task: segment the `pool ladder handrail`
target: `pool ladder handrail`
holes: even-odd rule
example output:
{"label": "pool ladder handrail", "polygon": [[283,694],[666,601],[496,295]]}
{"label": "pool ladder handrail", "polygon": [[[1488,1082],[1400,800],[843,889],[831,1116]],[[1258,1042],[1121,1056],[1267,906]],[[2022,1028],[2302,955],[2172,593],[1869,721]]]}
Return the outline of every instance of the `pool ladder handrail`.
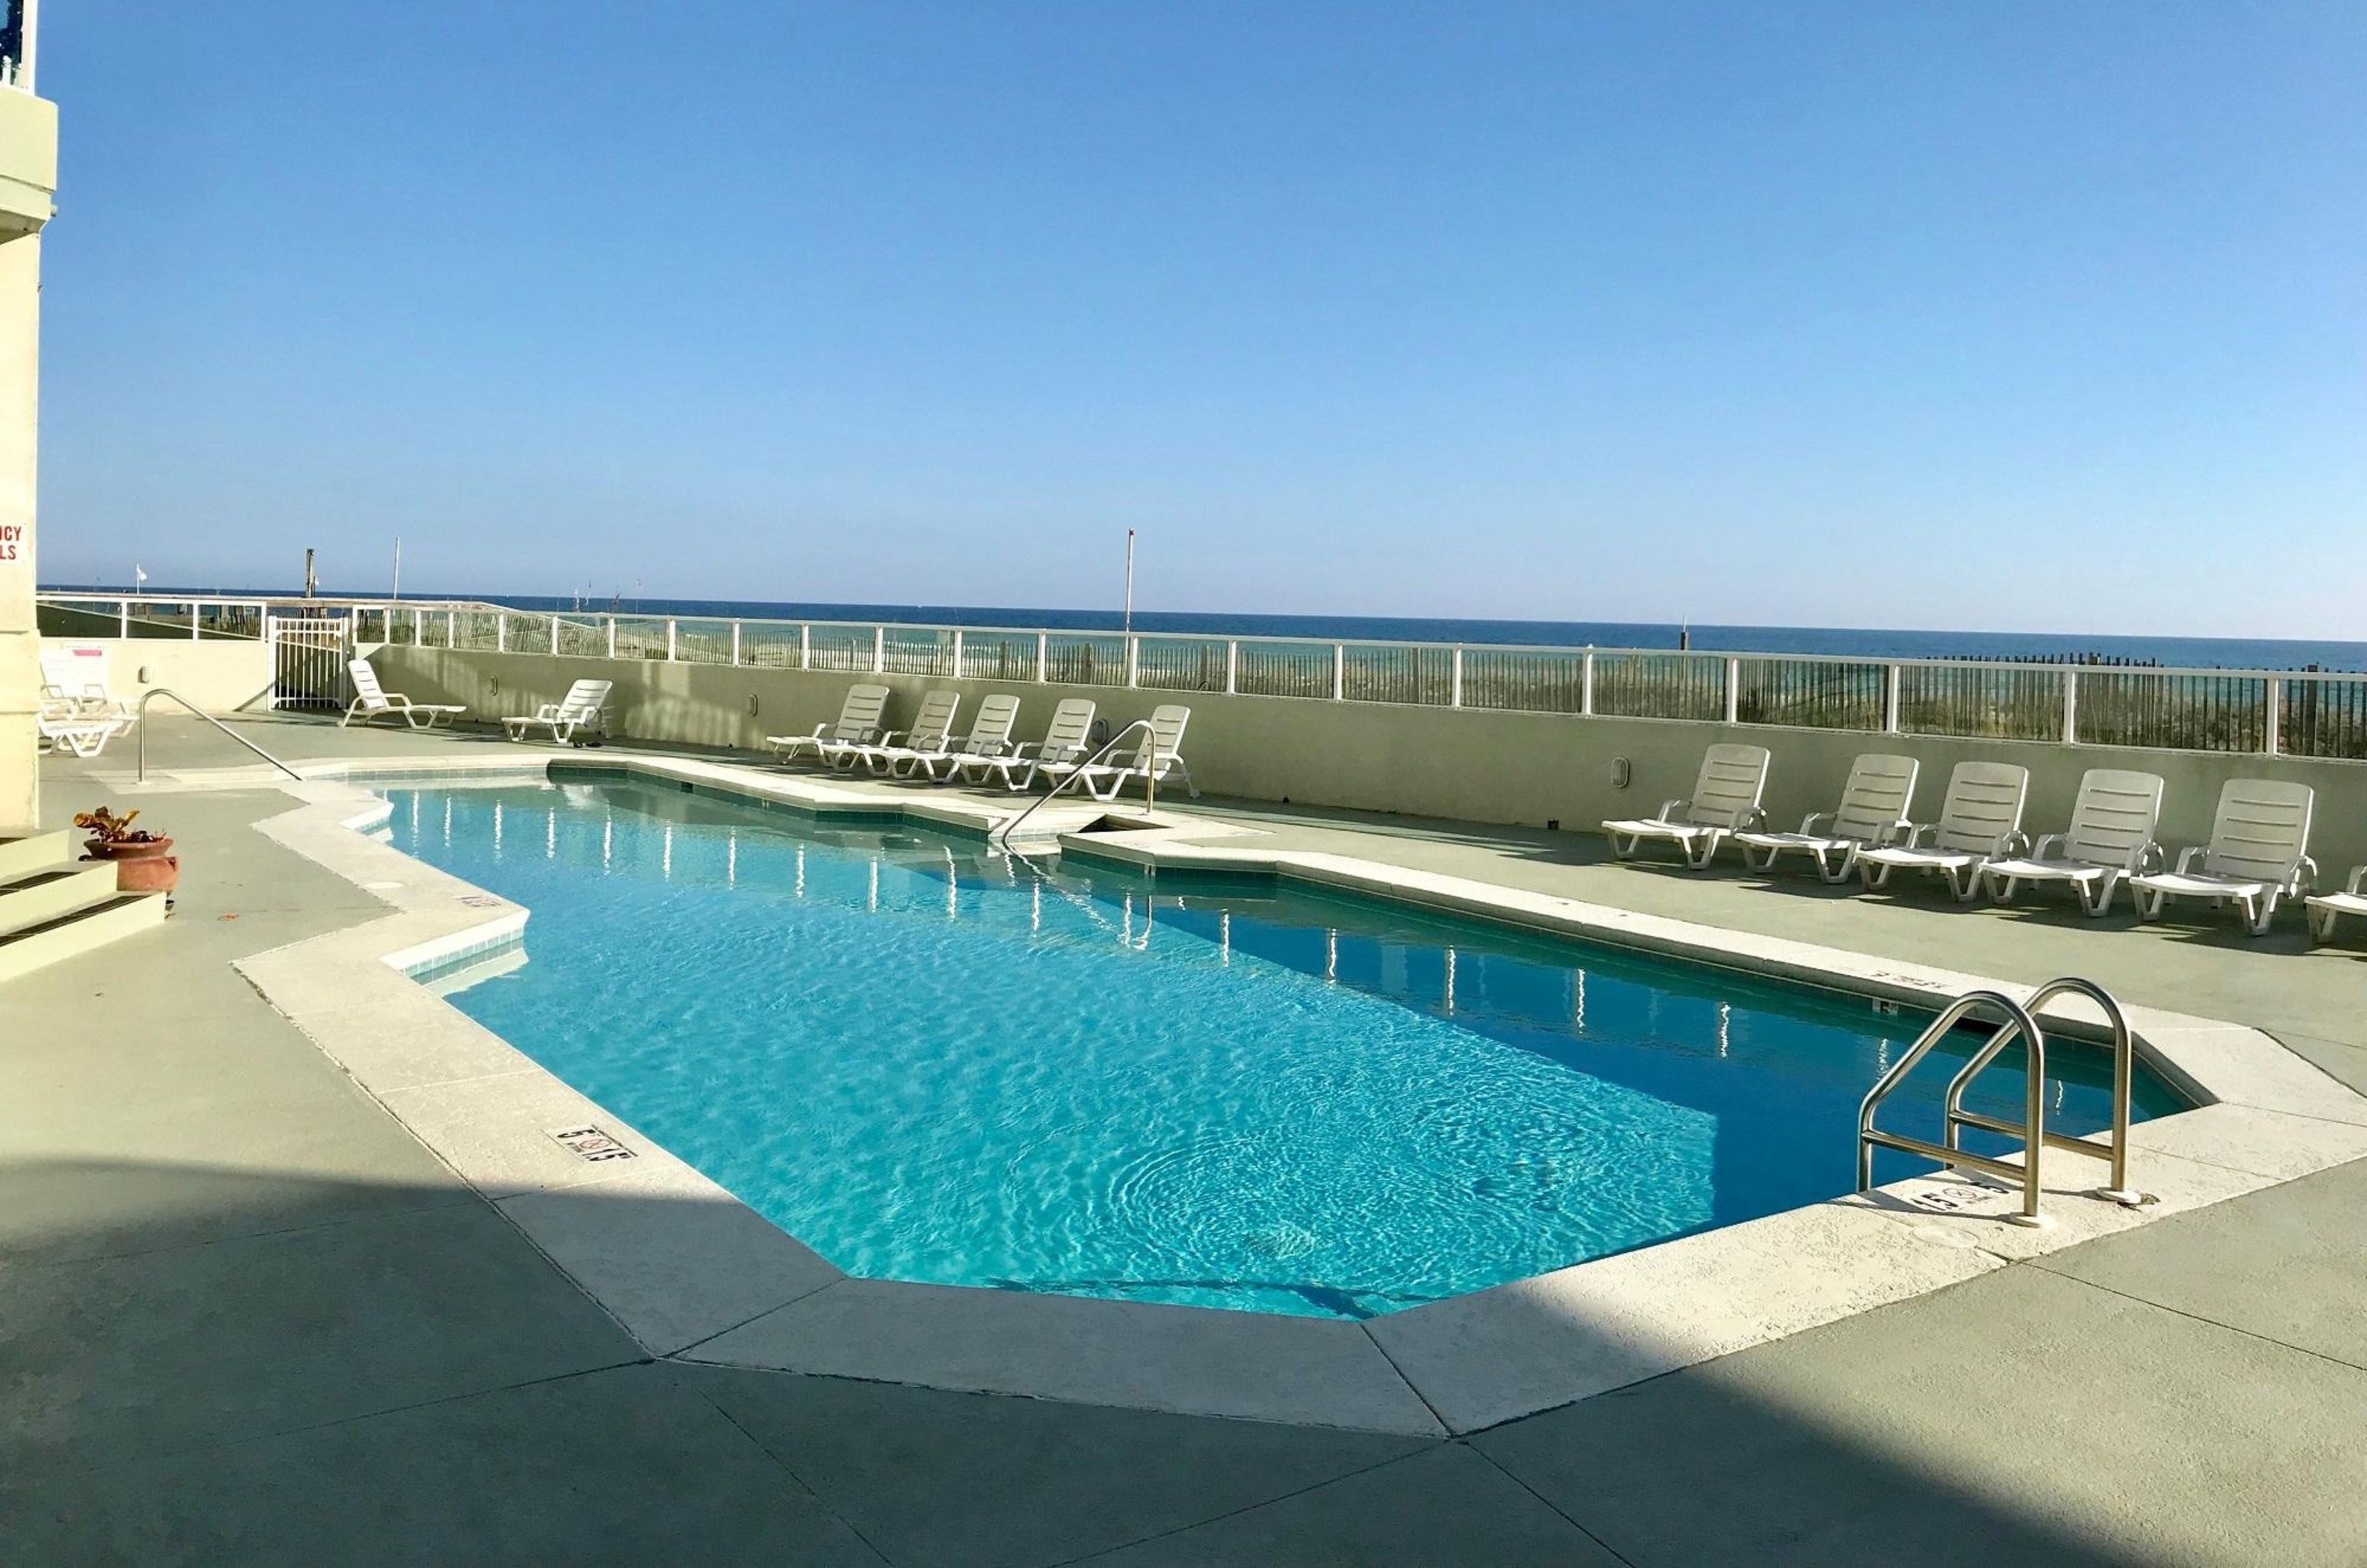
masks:
{"label": "pool ladder handrail", "polygon": [[[2035,1226],[2052,1223],[2041,1213],[2041,1154],[2047,1145],[2089,1154],[2109,1161],[2110,1183],[2096,1195],[2128,1207],[2152,1201],[2127,1184],[2127,1159],[2134,1075],[2134,1042],[2124,1014],[2114,998],[2092,981],[2067,976],[2046,982],[2021,1002],[1992,989],[1972,990],[1954,999],[1874,1085],[1862,1103],[1859,1119],[1857,1191],[1871,1190],[1874,1148],[1884,1147],[1989,1174],[2022,1187],[2021,1213],[2005,1216],[2013,1223]],[[2076,993],[2097,1004],[2111,1028],[2113,1057],[2110,1130],[2102,1136],[2067,1134],[2045,1128],[2045,1039],[2037,1017],[2050,999]],[[1983,1010],[1999,1015],[1999,1028],[1951,1079],[1944,1097],[1942,1141],[1937,1144],[1875,1127],[1875,1111],[1915,1066],[1959,1022]],[[2018,1038],[2025,1043],[2025,1115],[2020,1123],[1963,1108],[1969,1083]],[[1960,1133],[1967,1126],[2018,1138],[2023,1143],[2022,1165],[1963,1149]]]}
{"label": "pool ladder handrail", "polygon": [[306,782],[302,774],[264,748],[232,730],[219,720],[176,692],[162,686],[152,686],[142,694],[138,705],[135,727],[136,781],[145,783],[145,720],[148,704],[158,696],[167,697],[179,704],[192,715],[213,726],[226,736],[299,782]]}
{"label": "pool ladder handrail", "polygon": [[1006,847],[1020,826],[1068,787],[1084,778],[1089,772],[1117,749],[1126,739],[1138,729],[1150,734],[1153,751],[1150,769],[1146,772],[1143,815],[1147,818],[1154,811],[1158,758],[1156,735],[1150,719],[1146,718],[1130,721],[1066,776],[1058,781],[1049,792],[1033,801],[1017,817],[989,830],[989,845],[1000,842]]}

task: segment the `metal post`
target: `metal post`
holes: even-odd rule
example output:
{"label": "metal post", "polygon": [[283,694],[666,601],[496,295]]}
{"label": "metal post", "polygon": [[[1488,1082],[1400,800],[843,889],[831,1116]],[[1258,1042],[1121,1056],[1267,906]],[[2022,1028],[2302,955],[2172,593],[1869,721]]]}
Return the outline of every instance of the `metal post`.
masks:
{"label": "metal post", "polygon": [[457,649],[457,610],[447,610],[446,614],[447,623],[447,648]]}
{"label": "metal post", "polygon": [[496,652],[506,652],[506,612],[497,610],[495,614]]}
{"label": "metal post", "polygon": [[2265,683],[2264,752],[2272,756],[2280,752],[2282,746],[2282,710],[2283,704],[2284,681],[2279,677],[2270,677]]}
{"label": "metal post", "polygon": [[873,673],[884,673],[885,626],[875,626],[875,650]]}
{"label": "metal post", "polygon": [[799,669],[810,669],[810,625],[800,624],[799,632]]}
{"label": "metal post", "polygon": [[1139,639],[1129,635],[1126,640],[1126,656],[1125,664],[1126,684],[1129,689],[1138,686],[1139,660]]}
{"label": "metal post", "polygon": [[1335,643],[1332,675],[1331,698],[1334,702],[1344,700],[1344,644]]}
{"label": "metal post", "polygon": [[1886,733],[1897,734],[1901,729],[1901,697],[1903,682],[1903,667],[1894,661],[1886,667],[1883,728]]}
{"label": "metal post", "polygon": [[677,660],[677,639],[678,626],[675,619],[668,618],[666,625],[666,660],[671,662]]}
{"label": "metal post", "polygon": [[1450,707],[1460,708],[1463,705],[1464,660],[1464,648],[1457,646],[1451,651]]}
{"label": "metal post", "polygon": [[730,625],[730,664],[736,668],[742,663],[742,624],[735,619]]}
{"label": "metal post", "polygon": [[131,606],[129,599],[119,602],[119,637],[128,640],[130,637]]}
{"label": "metal post", "polygon": [[2062,743],[2067,746],[2077,744],[2078,727],[2077,718],[2077,694],[2078,673],[2076,668],[2066,664],[2064,671],[2062,727]]}
{"label": "metal post", "polygon": [[1239,645],[1237,639],[1229,639],[1227,646],[1227,660],[1225,691],[1227,694],[1235,694],[1238,690],[1238,665]]}
{"label": "metal post", "polygon": [[549,651],[552,656],[558,656],[561,652],[561,615],[555,608],[550,618]]}
{"label": "metal post", "polygon": [[617,656],[617,618],[612,615],[606,618],[606,657],[613,660]]}
{"label": "metal post", "polygon": [[1595,653],[1591,645],[1583,653],[1581,668],[1581,687],[1580,713],[1583,716],[1591,716],[1595,709]]}
{"label": "metal post", "polygon": [[1724,721],[1730,726],[1738,722],[1739,671],[1739,659],[1729,658],[1725,660]]}
{"label": "metal post", "polygon": [[192,641],[201,640],[200,630],[200,607],[195,600],[187,603],[191,626],[190,637]]}
{"label": "metal post", "polygon": [[413,612],[413,647],[424,646],[425,642],[424,627],[425,613],[424,609],[414,608]]}
{"label": "metal post", "polygon": [[951,633],[951,677],[958,679],[963,677],[963,652],[964,641],[962,628],[955,627]]}

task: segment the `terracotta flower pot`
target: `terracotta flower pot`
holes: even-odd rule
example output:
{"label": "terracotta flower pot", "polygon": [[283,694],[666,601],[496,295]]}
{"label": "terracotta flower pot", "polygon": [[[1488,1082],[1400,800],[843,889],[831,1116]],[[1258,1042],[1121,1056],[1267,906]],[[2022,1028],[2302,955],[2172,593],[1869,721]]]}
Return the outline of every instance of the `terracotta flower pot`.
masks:
{"label": "terracotta flower pot", "polygon": [[174,842],[168,836],[143,842],[104,843],[95,840],[85,842],[86,860],[112,862],[116,864],[118,890],[123,893],[171,893],[177,887],[178,860],[169,852]]}

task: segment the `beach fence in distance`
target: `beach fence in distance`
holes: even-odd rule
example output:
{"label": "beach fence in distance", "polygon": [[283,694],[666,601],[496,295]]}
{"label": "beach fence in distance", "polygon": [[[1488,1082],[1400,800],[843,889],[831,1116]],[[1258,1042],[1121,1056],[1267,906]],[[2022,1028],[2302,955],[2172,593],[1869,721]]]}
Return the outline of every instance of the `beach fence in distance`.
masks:
{"label": "beach fence in distance", "polygon": [[199,637],[260,636],[273,615],[349,615],[359,643],[798,670],[1543,713],[2367,761],[2367,676],[2329,671],[2191,669],[2068,657],[1914,659],[1684,650],[1463,645],[866,623],[773,621],[515,610],[476,602],[128,600],[86,593],[41,594],[42,629],[51,635]]}

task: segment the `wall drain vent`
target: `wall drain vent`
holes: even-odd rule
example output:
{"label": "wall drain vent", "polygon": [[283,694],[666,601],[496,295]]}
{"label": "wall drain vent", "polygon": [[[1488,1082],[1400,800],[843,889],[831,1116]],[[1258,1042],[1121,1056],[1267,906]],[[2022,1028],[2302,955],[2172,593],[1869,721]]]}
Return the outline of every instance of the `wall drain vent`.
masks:
{"label": "wall drain vent", "polygon": [[551,1132],[553,1137],[581,1158],[590,1162],[601,1162],[636,1157],[634,1152],[599,1127],[587,1125]]}

